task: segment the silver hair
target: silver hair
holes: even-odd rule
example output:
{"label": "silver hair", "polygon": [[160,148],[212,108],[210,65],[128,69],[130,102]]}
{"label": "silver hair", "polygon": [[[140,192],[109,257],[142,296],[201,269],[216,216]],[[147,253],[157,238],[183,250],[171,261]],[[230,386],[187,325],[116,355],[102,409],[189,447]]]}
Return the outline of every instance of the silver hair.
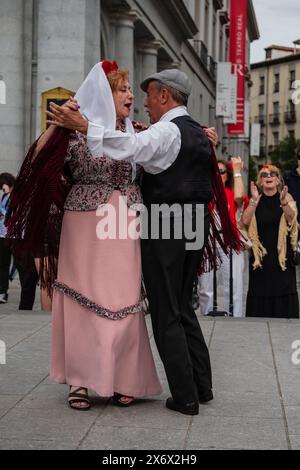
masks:
{"label": "silver hair", "polygon": [[188,96],[185,94],[159,81],[156,81],[156,86],[159,93],[162,89],[167,89],[170,93],[172,97],[175,102],[181,105],[186,106],[188,105]]}

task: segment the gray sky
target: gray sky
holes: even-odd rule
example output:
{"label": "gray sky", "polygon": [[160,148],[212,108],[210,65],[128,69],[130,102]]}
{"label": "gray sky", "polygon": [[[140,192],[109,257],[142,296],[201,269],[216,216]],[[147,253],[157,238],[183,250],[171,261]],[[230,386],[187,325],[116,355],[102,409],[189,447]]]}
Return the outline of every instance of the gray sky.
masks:
{"label": "gray sky", "polygon": [[300,0],[253,0],[253,4],[255,10],[260,33],[260,39],[252,43],[251,50],[251,63],[259,62],[265,59],[265,53],[264,48],[272,44],[293,47],[293,41],[300,38]]}

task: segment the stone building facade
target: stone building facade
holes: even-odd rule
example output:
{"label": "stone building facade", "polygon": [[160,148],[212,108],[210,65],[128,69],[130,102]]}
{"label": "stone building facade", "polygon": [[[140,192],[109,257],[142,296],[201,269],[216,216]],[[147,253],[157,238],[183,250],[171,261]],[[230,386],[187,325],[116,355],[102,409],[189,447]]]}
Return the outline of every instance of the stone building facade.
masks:
{"label": "stone building facade", "polygon": [[[190,100],[189,110],[192,116],[201,123],[217,126],[220,137],[223,143],[222,148],[225,154],[241,154],[247,162],[248,142],[244,140],[226,139],[222,118],[215,118],[216,96],[216,62],[227,60],[229,32],[229,0],[36,0],[0,0],[0,75],[6,83],[6,104],[0,104],[0,170],[17,173],[28,145],[42,132],[42,92],[59,87],[76,91],[91,67],[99,60],[105,58],[117,60],[120,66],[129,69],[136,99],[133,117],[140,121],[148,121],[143,108],[144,94],[138,87],[143,77],[164,68],[176,67],[186,72],[193,82],[193,93]],[[248,1],[247,57],[250,64],[250,43],[259,36],[252,0]]]}
{"label": "stone building facade", "polygon": [[[251,119],[253,123],[259,123],[261,127],[260,136],[260,155],[257,160],[260,166],[269,160],[269,156],[273,149],[287,136],[294,136],[296,140],[300,140],[300,104],[295,102],[293,98],[295,91],[294,86],[295,82],[300,80],[300,48],[291,48],[274,45],[266,48],[266,60],[251,65],[251,78],[253,85],[251,92]],[[300,93],[298,91],[298,101],[300,97]]]}

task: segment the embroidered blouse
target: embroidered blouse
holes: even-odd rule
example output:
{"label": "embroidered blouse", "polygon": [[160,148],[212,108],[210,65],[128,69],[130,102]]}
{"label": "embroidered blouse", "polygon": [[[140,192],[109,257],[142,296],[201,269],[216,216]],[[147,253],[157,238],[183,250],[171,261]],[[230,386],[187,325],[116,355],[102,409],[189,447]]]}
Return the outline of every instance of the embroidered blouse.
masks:
{"label": "embroidered blouse", "polygon": [[132,167],[131,163],[122,161],[116,161],[106,157],[97,158],[93,158],[87,144],[87,138],[83,135],[77,132],[71,135],[67,156],[65,161],[69,168],[73,183],[72,187],[69,193],[64,206],[65,210],[76,211],[92,211],[97,209],[99,205],[107,203],[115,190],[119,190],[124,197],[127,197],[127,203],[129,207],[142,203],[142,197],[140,188],[138,184],[132,180]]}

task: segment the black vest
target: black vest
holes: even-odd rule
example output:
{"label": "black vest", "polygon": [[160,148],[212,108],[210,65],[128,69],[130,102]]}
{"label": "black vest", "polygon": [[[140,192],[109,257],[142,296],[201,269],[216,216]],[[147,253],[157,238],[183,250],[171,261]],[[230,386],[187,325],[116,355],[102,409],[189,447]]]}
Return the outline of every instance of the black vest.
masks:
{"label": "black vest", "polygon": [[177,203],[186,203],[190,202],[209,203],[212,198],[212,174],[213,168],[210,144],[204,132],[198,123],[193,120],[190,116],[181,116],[171,121],[178,126],[181,134],[181,148],[177,158],[170,168],[156,175],[154,175],[144,172],[142,183],[142,190],[145,205],[166,203],[170,204]]}

